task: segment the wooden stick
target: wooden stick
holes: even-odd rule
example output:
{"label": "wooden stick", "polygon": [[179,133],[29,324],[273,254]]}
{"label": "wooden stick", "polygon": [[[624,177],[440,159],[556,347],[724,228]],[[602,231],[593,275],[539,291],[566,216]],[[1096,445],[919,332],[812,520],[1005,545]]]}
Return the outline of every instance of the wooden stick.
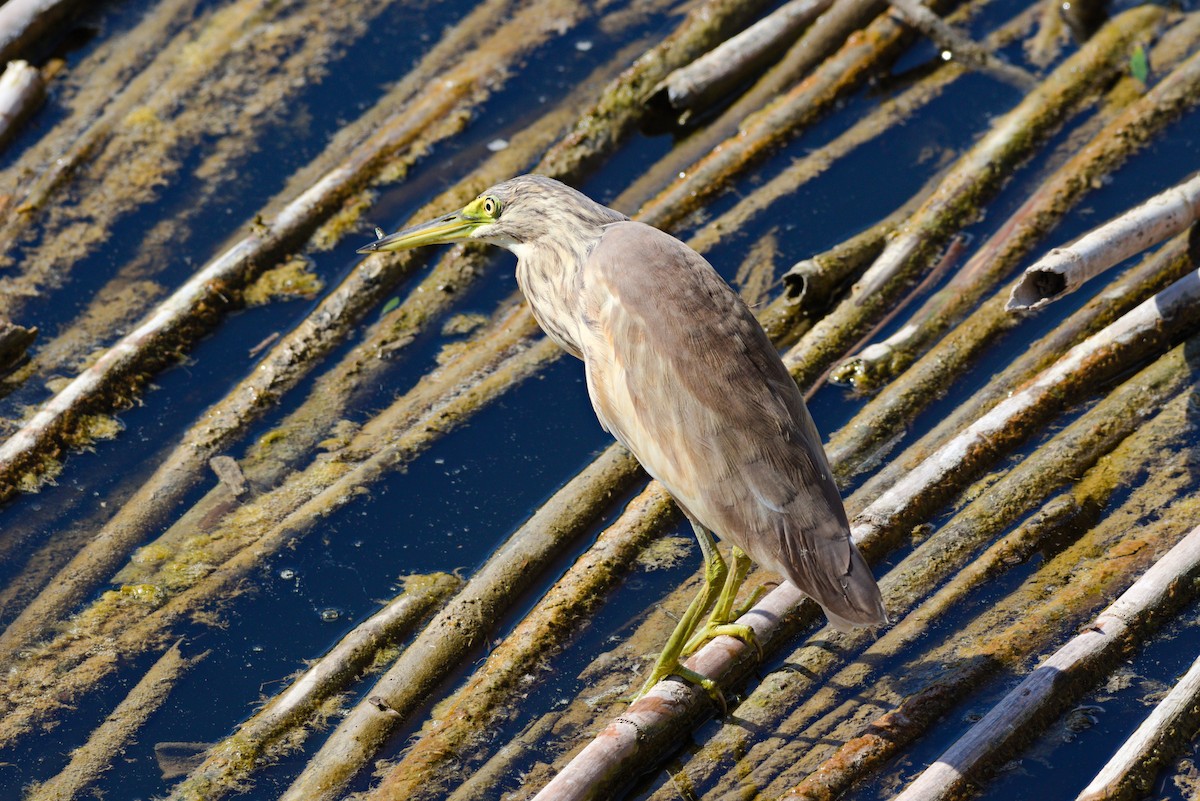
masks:
{"label": "wooden stick", "polygon": [[180,643],[176,642],[165,652],[81,747],[72,751],[70,763],[56,776],[34,787],[23,797],[28,801],[65,801],[84,797],[85,790],[98,779],[121,755],[145,722],[164,703],[183,672],[207,656],[206,652],[190,659],[182,657]]}
{"label": "wooden stick", "polygon": [[[834,380],[865,390],[875,389],[916,360],[922,351],[1015,267],[1035,245],[1051,229],[1105,177],[1125,163],[1200,99],[1200,54],[1195,54],[1146,93],[1131,97],[1122,84],[1109,93],[1111,100],[1099,114],[1110,121],[1080,150],[1043,182],[973,255],[944,288],[928,298],[899,331],[838,365],[833,372]],[[1194,15],[1179,26],[1194,44],[1200,36],[1200,15]],[[979,336],[987,339],[992,332],[979,331]],[[1165,58],[1154,63],[1167,67]],[[1132,101],[1120,112],[1120,103]]]}
{"label": "wooden stick", "polygon": [[[39,71],[23,60],[9,61],[7,67],[0,76],[0,147],[6,145],[9,140],[17,134],[22,123],[40,104],[44,97],[45,86]],[[5,7],[0,7],[1,15]]]}
{"label": "wooden stick", "polygon": [[705,108],[718,101],[737,84],[756,74],[788,48],[797,35],[832,4],[833,0],[791,0],[767,16],[686,66],[674,71],[654,89],[647,101],[651,107],[676,112],[686,112]]}
{"label": "wooden stick", "polygon": [[953,233],[977,215],[984,200],[1000,189],[1012,168],[1032,154],[1034,148],[1068,119],[1124,65],[1129,44],[1162,19],[1160,11],[1144,5],[1124,13],[1055,70],[1043,83],[996,123],[946,174],[939,186],[868,269],[847,300],[814,326],[786,356],[784,360],[803,386],[814,382],[832,362],[843,356],[930,265],[939,249]]}
{"label": "wooden stick", "polygon": [[998,57],[988,47],[978,44],[947,23],[933,11],[915,0],[889,0],[889,4],[903,15],[905,20],[943,49],[943,59],[951,59],[984,71],[1026,92],[1031,91],[1039,81],[1029,72]]}
{"label": "wooden stick", "polygon": [[9,0],[0,7],[0,64],[6,63],[22,55],[42,36],[60,22],[79,5],[78,0]]}
{"label": "wooden stick", "polygon": [[[1185,230],[1200,217],[1200,173],[1186,181],[1155,196],[1139,206],[1089,232],[1069,246],[1054,249],[1025,270],[1023,277],[1014,288],[1007,306],[1010,311],[1025,311],[1037,309],[1074,291],[1085,282],[1122,261]],[[1200,63],[1200,53],[1191,60]]]}
{"label": "wooden stick", "polygon": [[173,801],[189,799],[212,801],[236,790],[243,791],[252,772],[263,765],[273,746],[281,741],[289,729],[303,731],[322,704],[341,693],[370,666],[383,650],[394,646],[425,617],[432,608],[463,582],[450,574],[433,574],[428,576],[409,576],[404,578],[404,591],[394,600],[357,626],[324,656],[238,728],[234,734],[209,749],[202,763],[174,788],[169,797]]}
{"label": "wooden stick", "polygon": [[1200,706],[1200,657],[1129,738],[1121,746],[1111,759],[1079,795],[1075,801],[1103,801],[1131,796],[1137,791],[1147,786],[1155,771],[1164,764],[1180,741],[1188,739],[1194,734],[1197,723],[1197,711]]}
{"label": "wooden stick", "polygon": [[895,801],[931,801],[950,797],[966,778],[992,760],[1037,716],[1063,703],[1062,686],[1091,670],[1126,646],[1134,632],[1159,610],[1174,605],[1181,583],[1189,580],[1200,568],[1200,530],[1195,528],[1142,576],[1139,580],[1098,616],[1084,632],[1074,637],[1008,694],[897,797]]}

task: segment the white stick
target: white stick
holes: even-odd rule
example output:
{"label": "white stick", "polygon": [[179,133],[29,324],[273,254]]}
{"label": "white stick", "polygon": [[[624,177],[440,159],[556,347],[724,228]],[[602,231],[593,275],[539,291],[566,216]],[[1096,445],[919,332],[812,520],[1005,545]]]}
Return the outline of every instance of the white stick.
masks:
{"label": "white stick", "polygon": [[1119,797],[1123,787],[1128,787],[1140,776],[1144,776],[1159,765],[1164,757],[1163,751],[1164,743],[1174,730],[1183,725],[1183,719],[1191,715],[1200,701],[1200,658],[1196,659],[1187,673],[1123,745],[1078,797],[1075,801],[1100,801]]}
{"label": "white stick", "polygon": [[1100,659],[1126,644],[1126,635],[1132,626],[1148,614],[1171,603],[1179,582],[1194,574],[1200,566],[1200,526],[1188,534],[1099,616],[1080,634],[1074,637],[1016,687],[893,801],[931,801],[951,797],[969,772],[991,757],[1019,730],[1053,703],[1060,685],[1071,675],[1086,671]]}
{"label": "white stick", "polygon": [[39,37],[62,19],[78,4],[78,0],[10,0],[0,5],[0,63],[6,62],[16,57]]}
{"label": "white stick", "polygon": [[44,85],[38,70],[24,61],[11,61],[0,77],[0,144],[5,143],[14,134],[21,123],[41,102],[44,92]]}
{"label": "white stick", "polygon": [[1069,246],[1053,249],[1028,268],[1012,292],[1006,308],[1011,312],[1037,309],[1074,291],[1085,282],[1130,257],[1182,232],[1200,217],[1200,173],[1189,180],[1150,199],[1141,205],[1089,232]]}

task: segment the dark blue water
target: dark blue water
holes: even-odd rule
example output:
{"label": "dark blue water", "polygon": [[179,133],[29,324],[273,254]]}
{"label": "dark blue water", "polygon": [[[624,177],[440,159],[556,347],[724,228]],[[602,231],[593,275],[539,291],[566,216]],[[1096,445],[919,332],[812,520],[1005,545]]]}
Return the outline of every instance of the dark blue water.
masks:
{"label": "dark blue water", "polygon": [[[390,474],[261,568],[227,610],[228,627],[186,631],[185,654],[209,654],[187,673],[97,789],[108,797],[137,801],[167,793],[152,753],[156,741],[212,741],[224,735],[285,681],[398,591],[401,576],[443,570],[469,575],[544,500],[610,443],[591,412],[580,364],[566,356],[515,388],[398,472]],[[56,486],[0,507],[0,531],[37,528],[0,568],[0,580],[11,580],[38,546],[74,521],[100,520],[153,469],[154,461],[200,414],[255,367],[248,350],[273,332],[285,332],[305,317],[317,301],[295,300],[231,313],[177,365],[159,374],[139,405],[121,413],[122,435],[68,460]],[[462,3],[394,4],[385,9],[362,40],[347,45],[321,80],[303,88],[262,135],[261,144],[185,235],[158,279],[174,287],[242,230],[294,171],[316,156],[339,128],[362,112],[472,6]],[[972,74],[957,82],[916,118],[836,165],[707,254],[718,270],[731,279],[750,245],[772,230],[779,239],[780,269],[838,242],[890,213],[929,179],[931,165],[963,151],[1020,97],[1011,87]],[[367,222],[393,228],[488,155],[487,143],[510,136],[564,95],[628,40],[670,31],[674,20],[657,13],[618,40],[598,23],[584,24],[532,52],[509,82],[484,104],[462,135],[438,146],[395,187],[383,187],[360,236],[370,240]],[[1194,656],[1187,645],[1191,608],[1163,637],[1130,658],[1138,680],[1112,697],[1085,699],[1099,722],[1066,742],[1054,728],[988,788],[988,799],[1070,798],[1145,713],[1145,687],[1173,681]],[[576,676],[624,630],[693,571],[695,558],[666,571],[639,572],[603,602],[528,702],[528,708],[493,733],[503,743],[541,713],[587,689]],[[1193,113],[1097,189],[1049,238],[1063,242],[1190,173],[1200,157],[1200,113]],[[75,269],[67,291],[33,302],[28,310],[48,332],[69,324],[88,298],[138,252],[148,227],[187,208],[199,181],[186,169],[162,191],[158,205],[119,222],[112,240]],[[20,748],[0,755],[0,797],[15,797],[27,783],[53,776],[151,662],[134,659],[51,732],[26,739]],[[828,141],[895,89],[865,87],[830,116],[759,164],[707,208],[710,219],[806,152]],[[918,436],[1094,291],[1088,289],[1015,331],[914,424],[910,437]],[[361,422],[385,407],[429,369],[448,338],[434,327],[393,359],[379,385],[348,416]],[[595,197],[610,200],[673,146],[672,137],[638,134],[580,185]],[[1074,122],[1015,174],[981,220],[967,229],[975,244],[984,241],[1040,181],[1054,148],[1065,142]],[[489,313],[515,290],[512,255],[497,253],[479,283],[458,297],[454,311]],[[907,754],[914,767],[931,760],[965,728],[964,716],[997,700],[1016,678],[1002,675],[949,715],[960,723],[943,727]],[[63,55],[70,65],[142,14],[150,0],[105,4],[82,18],[95,37]],[[823,387],[810,405],[819,427],[828,433],[849,420],[865,401],[835,387]],[[272,798],[288,785],[324,737],[318,732],[296,753],[269,770],[245,798]],[[314,271],[332,285],[356,263],[354,237],[329,252],[311,254]],[[303,400],[312,380],[290,393],[229,452],[236,456]],[[62,114],[51,102],[5,156],[10,160]],[[1003,1],[973,22],[976,34],[1023,4]],[[937,53],[921,44],[902,59],[896,71],[919,68]],[[951,633],[989,600],[981,596],[939,626]],[[536,590],[497,629],[500,637],[537,598]],[[987,591],[1001,594],[1025,574],[1017,570]],[[539,581],[538,591],[552,583],[574,554]],[[356,344],[354,337],[327,358],[328,366]],[[35,387],[18,396],[24,404],[47,394]],[[447,689],[466,679],[461,672],[447,678]],[[397,736],[398,748],[420,720]]]}

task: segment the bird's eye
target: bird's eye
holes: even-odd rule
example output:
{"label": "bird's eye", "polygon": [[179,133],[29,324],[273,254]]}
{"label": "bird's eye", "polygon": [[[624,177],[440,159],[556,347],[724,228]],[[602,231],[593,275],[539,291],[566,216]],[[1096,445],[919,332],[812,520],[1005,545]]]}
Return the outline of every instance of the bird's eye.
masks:
{"label": "bird's eye", "polygon": [[501,208],[499,201],[491,197],[487,197],[484,201],[483,208],[484,212],[489,216],[494,218],[499,215]]}

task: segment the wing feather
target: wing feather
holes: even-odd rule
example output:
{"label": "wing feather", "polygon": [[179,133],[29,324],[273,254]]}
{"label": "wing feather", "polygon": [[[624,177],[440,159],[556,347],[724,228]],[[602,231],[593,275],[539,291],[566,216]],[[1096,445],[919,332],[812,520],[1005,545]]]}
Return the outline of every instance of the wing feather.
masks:
{"label": "wing feather", "polygon": [[878,590],[867,565],[850,540],[845,513],[814,426],[799,391],[752,313],[704,259],[674,238],[639,222],[610,224],[585,264],[580,279],[580,299],[584,318],[582,350],[590,395],[601,424],[637,456],[646,469],[663,483],[691,518],[737,545],[760,564],[783,575],[823,605],[835,624],[875,624],[886,620]]}

